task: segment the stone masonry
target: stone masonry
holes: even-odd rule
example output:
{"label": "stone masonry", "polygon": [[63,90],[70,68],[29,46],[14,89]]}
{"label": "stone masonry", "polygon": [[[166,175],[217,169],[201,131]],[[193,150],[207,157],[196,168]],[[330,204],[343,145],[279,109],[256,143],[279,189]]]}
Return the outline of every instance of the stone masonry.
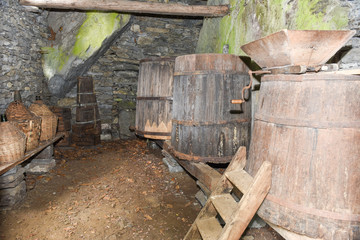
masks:
{"label": "stone masonry", "polygon": [[[176,56],[194,53],[198,37],[202,24],[202,18],[192,18],[186,19],[143,16],[134,16],[129,30],[125,31],[108,50],[90,69],[86,74],[93,77],[95,84],[95,90],[99,107],[102,125],[102,139],[105,140],[134,137],[134,133],[129,131],[129,126],[134,126],[135,122],[135,114],[139,61],[144,58],[164,56]],[[76,105],[76,87],[67,96],[58,102],[59,105],[74,108]]]}
{"label": "stone masonry", "polygon": [[48,37],[48,29],[46,19],[47,12],[43,11],[38,11],[32,12],[19,5],[17,0],[0,0],[0,64],[0,113],[3,113],[8,105],[13,99],[13,90],[21,90],[22,100],[28,105],[35,100],[35,95],[41,94],[43,85],[44,78],[41,63],[41,53],[40,48],[45,45]]}

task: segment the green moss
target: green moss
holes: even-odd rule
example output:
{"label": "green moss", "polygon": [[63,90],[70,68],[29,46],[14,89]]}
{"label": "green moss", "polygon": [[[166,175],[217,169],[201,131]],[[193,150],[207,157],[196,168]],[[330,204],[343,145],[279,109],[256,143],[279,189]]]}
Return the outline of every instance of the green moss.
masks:
{"label": "green moss", "polygon": [[113,100],[119,103],[118,104],[119,108],[124,109],[135,109],[136,107],[136,102],[122,99],[121,98],[117,98]]}
{"label": "green moss", "polygon": [[296,0],[292,1],[284,0],[230,0],[231,7],[230,14],[222,18],[220,22],[219,32],[205,33],[200,34],[209,34],[218,35],[212,50],[212,52],[222,53],[223,44],[228,44],[230,53],[241,55],[246,55],[240,48],[245,43],[252,41],[283,29],[295,29],[299,30],[312,29],[322,30],[329,29],[345,29],[348,25],[348,14],[350,8],[341,7],[339,0]]}
{"label": "green moss", "polygon": [[69,57],[61,48],[55,47],[44,47],[41,49],[43,53],[43,65],[44,75],[48,78],[50,78],[56,74],[56,73],[61,71],[65,63],[68,61]]}
{"label": "green moss", "polygon": [[101,47],[103,41],[115,31],[120,28],[122,28],[128,21],[131,15],[123,15],[115,13],[92,12],[88,12],[86,19],[80,28],[78,33],[76,37],[76,41],[72,53],[76,56],[85,59],[92,55],[93,53]]}
{"label": "green moss", "polygon": [[303,0],[298,2],[298,7],[295,21],[296,23],[296,28],[300,30],[312,30],[310,29],[319,30],[329,30],[340,29],[345,28],[348,24],[348,17],[347,10],[341,7],[339,2],[332,0],[323,1],[319,0]]}

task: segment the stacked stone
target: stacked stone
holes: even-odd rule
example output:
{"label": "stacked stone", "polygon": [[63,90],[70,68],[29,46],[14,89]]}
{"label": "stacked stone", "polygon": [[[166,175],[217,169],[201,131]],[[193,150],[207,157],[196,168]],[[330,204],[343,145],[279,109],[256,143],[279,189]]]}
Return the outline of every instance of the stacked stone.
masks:
{"label": "stacked stone", "polygon": [[53,113],[57,115],[59,120],[58,123],[58,127],[57,132],[60,133],[64,134],[64,137],[59,141],[54,144],[59,147],[63,147],[70,146],[71,142],[71,120],[72,118],[71,109],[62,107],[51,106],[50,109]]}
{"label": "stacked stone", "polygon": [[53,157],[54,152],[53,149],[53,145],[51,144],[35,156],[33,160],[25,166],[25,169],[27,173],[36,174],[43,174],[48,172],[56,166],[56,162],[54,158]]}
{"label": "stacked stone", "polygon": [[356,34],[354,36],[346,45],[343,49],[339,51],[338,55],[340,55],[341,59],[337,59],[340,63],[340,68],[345,69],[360,69],[360,1],[348,0],[341,0],[343,6],[345,6],[350,9],[348,17],[349,22],[348,23],[348,28],[346,29],[356,30]]}
{"label": "stacked stone", "polygon": [[26,186],[24,174],[25,170],[20,166],[16,166],[7,172],[1,175],[0,176],[0,208],[5,210],[10,209],[16,204],[22,200],[26,195]]}
{"label": "stacked stone", "polygon": [[90,146],[100,144],[101,124],[100,117],[95,93],[94,92],[94,88],[93,81],[92,77],[79,77],[77,86],[78,88],[77,100],[76,115],[75,123],[72,127],[72,142],[79,146]]}
{"label": "stacked stone", "polygon": [[21,90],[22,99],[25,104],[29,105],[38,93],[41,92],[43,85],[42,79],[44,78],[41,61],[41,47],[46,46],[49,31],[46,20],[47,12],[43,11],[30,12],[23,6],[19,5],[19,1],[15,0],[0,0],[0,60],[1,64],[0,69],[0,112],[4,112],[8,105],[13,99],[12,95],[14,90]]}

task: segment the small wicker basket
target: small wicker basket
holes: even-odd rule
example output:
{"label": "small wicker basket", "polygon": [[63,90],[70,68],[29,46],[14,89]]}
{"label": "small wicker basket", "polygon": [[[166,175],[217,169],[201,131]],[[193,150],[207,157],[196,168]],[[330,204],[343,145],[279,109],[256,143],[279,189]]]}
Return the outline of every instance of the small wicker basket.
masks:
{"label": "small wicker basket", "polygon": [[27,109],[23,103],[18,101],[15,101],[10,103],[6,111],[6,116],[9,121],[13,121],[17,123],[17,125],[21,131],[25,133],[26,137],[26,151],[29,151],[35,148],[39,145],[40,132],[41,126],[41,119],[33,114]]}
{"label": "small wicker basket", "polygon": [[0,122],[0,164],[12,163],[17,161],[24,157],[25,150],[26,146],[26,136],[19,128],[15,126],[17,123],[7,121],[9,122]]}
{"label": "small wicker basket", "polygon": [[45,141],[54,138],[56,134],[58,121],[58,117],[44,104],[40,101],[36,101],[38,102],[33,103],[29,108],[30,111],[36,115],[36,116],[41,117],[42,121],[41,124],[41,128],[40,141]]}

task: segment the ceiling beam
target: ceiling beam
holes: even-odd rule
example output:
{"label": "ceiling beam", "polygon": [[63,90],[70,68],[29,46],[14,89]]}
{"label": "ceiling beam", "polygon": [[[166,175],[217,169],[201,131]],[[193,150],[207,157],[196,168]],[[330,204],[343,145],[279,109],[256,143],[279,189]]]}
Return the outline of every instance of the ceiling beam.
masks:
{"label": "ceiling beam", "polygon": [[37,0],[20,0],[19,3],[28,6],[34,6],[42,8],[57,9],[70,9],[87,10],[110,11],[129,13],[140,13],[164,15],[191,16],[216,17],[225,16],[229,11],[229,7],[226,5],[209,6],[205,5],[193,5],[171,4],[163,3],[145,2],[133,1],[111,0]]}

